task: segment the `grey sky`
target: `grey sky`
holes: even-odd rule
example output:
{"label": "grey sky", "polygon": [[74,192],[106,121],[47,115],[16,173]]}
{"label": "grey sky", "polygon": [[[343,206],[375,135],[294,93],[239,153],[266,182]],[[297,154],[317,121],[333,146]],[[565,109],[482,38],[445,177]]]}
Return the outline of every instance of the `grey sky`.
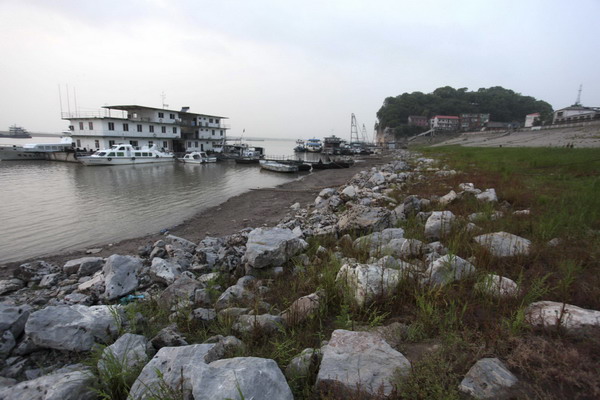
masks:
{"label": "grey sky", "polygon": [[0,131],[15,123],[31,131],[60,132],[68,123],[60,119],[58,84],[63,86],[63,110],[66,106],[65,84],[69,84],[72,112],[74,108],[73,87],[81,111],[95,111],[103,105],[136,104],[159,107],[163,90],[171,109],[190,106],[190,111],[227,116],[234,136],[245,130],[247,136],[303,138],[333,134],[349,138],[351,112],[372,133],[377,111],[386,97],[414,91],[430,92],[440,86],[466,87],[473,91],[481,87],[500,86],[550,102],[555,109],[574,103],[579,85],[583,84],[582,104],[600,107],[600,52],[598,47],[600,4],[599,0],[441,1],[428,0],[410,1],[287,1],[83,0],[0,0]]}

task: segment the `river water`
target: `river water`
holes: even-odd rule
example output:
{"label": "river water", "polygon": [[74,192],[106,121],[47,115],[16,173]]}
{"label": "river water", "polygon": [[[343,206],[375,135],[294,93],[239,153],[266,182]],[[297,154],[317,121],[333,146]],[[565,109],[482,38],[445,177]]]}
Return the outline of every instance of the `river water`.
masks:
{"label": "river water", "polygon": [[[4,263],[107,243],[140,236],[173,226],[205,209],[222,203],[229,198],[255,188],[273,187],[300,177],[304,174],[280,174],[262,170],[258,165],[238,165],[233,162],[193,165],[179,163],[88,167],[79,164],[44,161],[0,161],[0,263]],[[292,155],[295,144],[293,140],[266,140],[247,143],[264,147],[267,155]],[[56,138],[38,137],[20,140],[0,138],[0,144],[15,143],[19,144],[57,142]]]}

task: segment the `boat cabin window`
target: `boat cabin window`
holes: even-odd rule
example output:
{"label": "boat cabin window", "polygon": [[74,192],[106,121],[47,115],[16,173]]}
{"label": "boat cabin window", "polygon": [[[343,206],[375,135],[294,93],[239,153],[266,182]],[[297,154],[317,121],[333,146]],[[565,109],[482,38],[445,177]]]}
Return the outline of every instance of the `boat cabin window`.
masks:
{"label": "boat cabin window", "polygon": [[124,157],[125,155],[125,153],[123,152],[117,152],[117,156],[120,157]]}
{"label": "boat cabin window", "polygon": [[143,152],[142,155],[144,157],[150,156],[150,154],[146,152]]}
{"label": "boat cabin window", "polygon": [[110,152],[108,155],[108,157],[114,157],[115,155],[115,153],[114,152]]}
{"label": "boat cabin window", "polygon": [[123,151],[127,149],[124,147],[120,147],[116,150],[122,150]]}
{"label": "boat cabin window", "polygon": [[106,152],[97,152],[96,154],[99,156],[105,156],[106,154]]}
{"label": "boat cabin window", "polygon": [[142,153],[140,152],[136,152],[133,154],[137,157],[141,157],[142,155]]}
{"label": "boat cabin window", "polygon": [[198,154],[194,154],[193,157],[195,159],[200,159],[200,156]]}

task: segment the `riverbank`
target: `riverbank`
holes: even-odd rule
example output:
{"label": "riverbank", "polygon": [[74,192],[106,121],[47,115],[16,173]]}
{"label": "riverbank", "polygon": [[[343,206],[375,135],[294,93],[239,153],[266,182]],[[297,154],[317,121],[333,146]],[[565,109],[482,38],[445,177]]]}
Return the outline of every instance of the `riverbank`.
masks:
{"label": "riverbank", "polygon": [[[252,190],[225,200],[217,206],[211,207],[173,227],[168,227],[169,233],[197,242],[208,236],[223,236],[232,234],[246,227],[273,226],[288,212],[291,205],[297,202],[304,206],[313,201],[320,190],[326,187],[336,187],[345,183],[357,172],[389,161],[390,156],[366,156],[355,163],[351,168],[324,170],[311,173],[297,180],[270,188]],[[108,242],[100,243],[81,249],[40,256],[7,263],[0,267],[0,279],[10,278],[15,268],[24,263],[40,259],[60,265],[70,260],[91,255],[98,257],[107,257],[113,254],[136,254],[139,247],[155,242],[164,236],[159,227],[154,233],[122,240],[112,243]],[[87,250],[100,250],[90,252]]]}

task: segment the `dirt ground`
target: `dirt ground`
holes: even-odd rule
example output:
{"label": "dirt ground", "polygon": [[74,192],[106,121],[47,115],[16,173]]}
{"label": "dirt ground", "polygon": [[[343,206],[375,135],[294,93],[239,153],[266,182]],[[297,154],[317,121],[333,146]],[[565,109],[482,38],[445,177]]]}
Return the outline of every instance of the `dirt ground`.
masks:
{"label": "dirt ground", "polygon": [[526,130],[507,133],[503,132],[467,132],[436,144],[431,145],[435,146],[456,145],[476,147],[571,147],[579,148],[600,147],[600,123],[595,123],[584,127],[572,128],[565,128],[561,127],[552,129],[533,131]]}
{"label": "dirt ground", "polygon": [[[303,207],[312,202],[322,189],[328,187],[337,187],[343,185],[355,174],[360,171],[376,165],[383,164],[390,160],[390,156],[382,155],[371,155],[358,160],[353,167],[344,169],[323,170],[311,173],[298,180],[286,183],[270,189],[253,190],[231,198],[219,205],[208,209],[172,228],[169,233],[195,242],[202,240],[206,236],[222,236],[232,234],[246,227],[275,226],[289,210],[292,204],[299,202]],[[139,247],[159,240],[162,236],[159,232],[140,237],[128,239],[115,243],[102,243],[87,248],[101,248],[101,251],[92,256],[107,257],[113,254],[136,255]],[[86,254],[86,249],[81,249],[48,256],[37,257],[33,259],[9,263],[0,269],[0,278],[4,279],[12,276],[12,271],[19,265],[25,262],[41,259],[62,266],[66,261],[91,255]]]}

